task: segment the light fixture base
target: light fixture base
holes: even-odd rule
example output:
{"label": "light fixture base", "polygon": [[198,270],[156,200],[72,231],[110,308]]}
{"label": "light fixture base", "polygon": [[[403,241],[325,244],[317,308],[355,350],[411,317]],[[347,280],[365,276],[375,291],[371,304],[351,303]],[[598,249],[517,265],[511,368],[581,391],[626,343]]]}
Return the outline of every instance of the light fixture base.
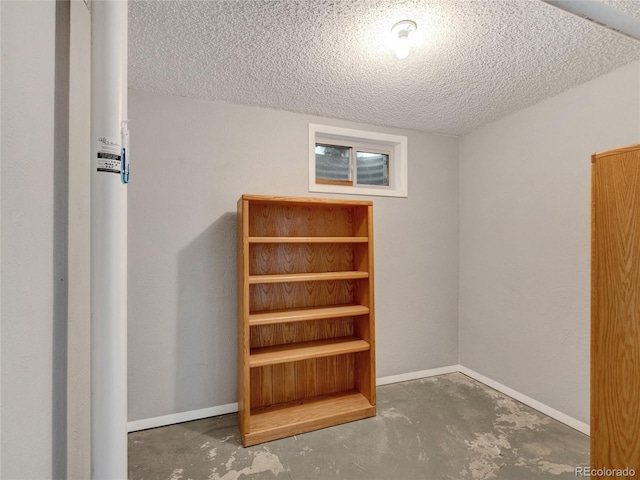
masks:
{"label": "light fixture base", "polygon": [[417,28],[416,22],[409,20],[398,21],[392,28],[391,31],[394,36],[397,37],[401,35],[409,35],[414,32]]}

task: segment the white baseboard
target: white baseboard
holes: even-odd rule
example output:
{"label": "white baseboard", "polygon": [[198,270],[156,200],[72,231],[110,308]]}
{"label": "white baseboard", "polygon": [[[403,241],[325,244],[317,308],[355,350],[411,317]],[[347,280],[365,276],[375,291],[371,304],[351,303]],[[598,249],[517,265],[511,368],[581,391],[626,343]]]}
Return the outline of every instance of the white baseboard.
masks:
{"label": "white baseboard", "polygon": [[[377,378],[376,385],[378,386],[458,372],[468,376],[484,384],[537,410],[582,433],[589,435],[590,429],[589,425],[575,419],[536,400],[480,374],[460,364]],[[131,432],[153,428],[237,412],[238,408],[237,402],[224,405],[184,412],[128,422],[127,426],[128,432]]]}
{"label": "white baseboard", "polygon": [[462,365],[456,365],[459,372],[472,378],[510,397],[523,403],[540,412],[586,435],[590,435],[590,426],[553,408],[489,378]]}
{"label": "white baseboard", "polygon": [[376,385],[379,386],[424,378],[440,375],[458,372],[458,365],[448,366],[408,373],[377,378]]}
{"label": "white baseboard", "polygon": [[175,424],[231,413],[237,413],[239,404],[235,403],[228,404],[201,409],[172,414],[128,422],[127,427],[128,432],[132,432],[142,430]]}

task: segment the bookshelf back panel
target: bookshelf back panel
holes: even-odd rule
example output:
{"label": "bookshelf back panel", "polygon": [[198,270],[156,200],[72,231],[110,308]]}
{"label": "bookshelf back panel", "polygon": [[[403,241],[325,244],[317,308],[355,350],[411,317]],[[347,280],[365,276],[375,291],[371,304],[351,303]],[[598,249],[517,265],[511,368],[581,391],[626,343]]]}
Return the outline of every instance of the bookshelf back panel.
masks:
{"label": "bookshelf back panel", "polygon": [[350,244],[252,244],[249,249],[250,255],[250,275],[296,273],[312,273],[344,271],[356,270],[354,248],[359,252],[358,246]]}
{"label": "bookshelf back panel", "polygon": [[249,286],[250,312],[256,312],[270,310],[290,309],[321,306],[350,304],[354,302],[354,295],[356,282],[366,282],[366,280],[339,280],[308,282],[253,284]]}
{"label": "bookshelf back panel", "polygon": [[353,208],[353,236],[368,236],[369,206]]}
{"label": "bookshelf back panel", "polygon": [[362,211],[366,211],[366,207],[316,206],[278,204],[252,204],[249,213],[249,236],[353,236],[361,230]]}
{"label": "bookshelf back panel", "polygon": [[350,390],[355,388],[355,354],[341,355],[287,363],[267,366],[258,368],[252,368],[250,375],[251,405],[252,409],[279,403],[288,402],[316,396]]}
{"label": "bookshelf back panel", "polygon": [[326,339],[330,338],[350,336],[354,334],[354,323],[352,317],[344,317],[300,322],[276,324],[272,325],[256,326],[251,327],[250,338],[250,348],[273,346],[276,345]]}

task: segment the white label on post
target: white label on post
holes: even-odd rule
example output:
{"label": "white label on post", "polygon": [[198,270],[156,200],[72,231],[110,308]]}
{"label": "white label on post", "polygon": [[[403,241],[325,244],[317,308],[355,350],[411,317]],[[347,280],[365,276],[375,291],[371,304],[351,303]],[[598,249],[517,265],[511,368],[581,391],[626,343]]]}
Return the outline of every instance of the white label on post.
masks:
{"label": "white label on post", "polygon": [[97,172],[121,173],[121,146],[118,139],[110,137],[105,137],[103,136],[98,138],[97,159]]}

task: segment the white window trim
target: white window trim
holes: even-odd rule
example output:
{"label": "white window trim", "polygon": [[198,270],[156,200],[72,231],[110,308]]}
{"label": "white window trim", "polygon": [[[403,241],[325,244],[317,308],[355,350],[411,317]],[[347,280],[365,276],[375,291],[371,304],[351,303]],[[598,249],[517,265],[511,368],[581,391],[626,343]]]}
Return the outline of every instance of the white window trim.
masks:
{"label": "white window trim", "polygon": [[[362,195],[401,197],[408,197],[407,137],[403,136],[315,124],[309,124],[309,191],[314,192]],[[329,139],[335,140],[338,145],[341,140],[353,143],[363,142],[369,144],[377,144],[392,152],[392,156],[389,174],[390,185],[386,187],[367,185],[355,185],[351,186],[341,185],[320,184],[316,183],[315,172],[315,150],[316,142],[320,139],[324,140]]]}

